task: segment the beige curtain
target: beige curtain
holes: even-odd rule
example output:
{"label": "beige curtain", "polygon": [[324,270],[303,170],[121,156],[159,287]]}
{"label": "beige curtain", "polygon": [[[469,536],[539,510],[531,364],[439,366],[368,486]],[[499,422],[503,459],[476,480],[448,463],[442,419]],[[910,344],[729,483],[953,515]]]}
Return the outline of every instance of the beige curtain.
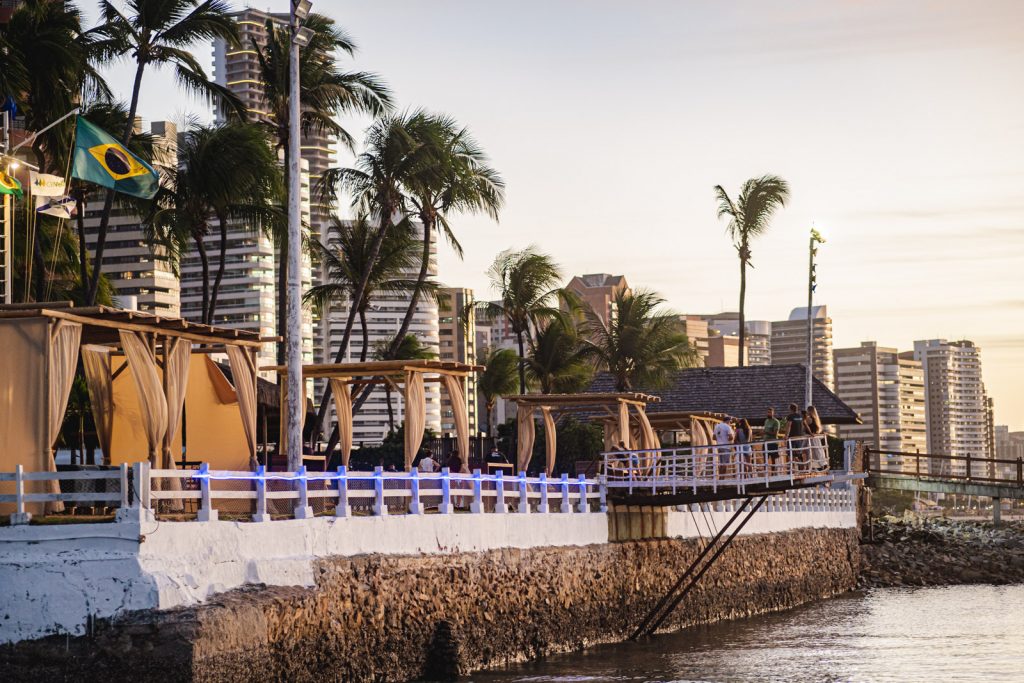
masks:
{"label": "beige curtain", "polygon": [[[165,431],[162,446],[162,459],[160,467],[166,469],[176,469],[175,460],[180,454],[172,453],[172,443],[181,425],[182,413],[188,381],[188,371],[191,355],[191,342],[178,338],[165,340],[165,366],[164,370],[165,384],[165,393],[168,411],[167,418],[167,427]],[[180,482],[176,478],[171,482]]]}
{"label": "beige curtain", "polygon": [[[64,419],[72,384],[75,376],[82,329],[80,324],[63,321],[58,321],[51,328],[50,336],[48,404],[48,438],[46,458],[49,471],[57,472],[51,449],[57,438]],[[63,512],[64,508],[63,502],[55,501],[45,505],[45,513]],[[59,481],[50,481],[50,493],[60,493]]]}
{"label": "beige curtain", "polygon": [[[661,445],[656,433],[653,429],[645,410],[642,406],[634,406],[640,426],[640,436],[641,448],[646,449],[655,450],[660,449]],[[653,467],[656,463],[658,454],[652,453],[645,456],[644,460],[647,467]]]}
{"label": "beige curtain", "polygon": [[545,431],[546,473],[550,476],[554,471],[556,460],[556,451],[557,447],[556,430],[555,424],[551,414],[551,408],[546,406],[541,408]]}
{"label": "beige curtain", "polygon": [[81,356],[93,415],[104,464],[110,464],[113,423],[113,387],[111,348],[103,346],[86,345],[81,347]]}
{"label": "beige curtain", "polygon": [[630,422],[628,410],[629,404],[619,401],[619,424],[618,428],[620,441],[624,442],[625,450],[632,450],[631,439]]}
{"label": "beige curtain", "polygon": [[353,444],[353,409],[350,390],[346,379],[330,378],[329,383],[334,400],[338,426],[339,442],[342,464],[348,467],[351,452]]}
{"label": "beige curtain", "polygon": [[518,471],[526,471],[531,460],[535,437],[534,410],[532,406],[520,404],[517,407],[517,467]]}
{"label": "beige curtain", "polygon": [[158,460],[167,428],[168,407],[167,400],[162,388],[160,374],[154,358],[145,340],[137,333],[119,329],[120,341],[129,365],[137,390],[141,415],[149,449],[148,458],[154,467],[162,467]]}
{"label": "beige curtain", "polygon": [[422,443],[426,416],[426,401],[423,374],[419,372],[406,371],[404,394],[405,404],[404,439],[405,453],[405,471],[411,470],[412,463]]}
{"label": "beige curtain", "polygon": [[611,451],[617,444],[619,439],[618,435],[618,431],[615,424],[609,421],[603,423],[604,443],[603,451]]}
{"label": "beige curtain", "polygon": [[256,454],[257,433],[256,429],[257,407],[256,384],[256,371],[247,349],[229,344],[226,348],[237,398],[250,458],[249,465],[254,472],[258,465]]}
{"label": "beige curtain", "polygon": [[469,434],[468,406],[462,388],[461,378],[442,373],[441,377],[449,396],[452,407],[456,431],[458,450],[461,462],[461,472],[468,472]]}

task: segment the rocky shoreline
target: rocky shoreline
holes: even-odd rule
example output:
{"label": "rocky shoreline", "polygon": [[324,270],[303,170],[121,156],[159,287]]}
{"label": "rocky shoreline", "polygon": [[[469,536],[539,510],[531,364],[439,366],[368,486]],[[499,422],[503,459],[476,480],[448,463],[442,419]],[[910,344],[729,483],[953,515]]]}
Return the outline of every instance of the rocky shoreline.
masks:
{"label": "rocky shoreline", "polygon": [[865,532],[861,544],[861,570],[858,582],[859,588],[954,585],[986,583],[991,584],[1024,583],[1024,523],[1005,524],[997,528],[990,523],[951,520],[942,518],[906,518],[884,517],[874,519],[872,533]]}

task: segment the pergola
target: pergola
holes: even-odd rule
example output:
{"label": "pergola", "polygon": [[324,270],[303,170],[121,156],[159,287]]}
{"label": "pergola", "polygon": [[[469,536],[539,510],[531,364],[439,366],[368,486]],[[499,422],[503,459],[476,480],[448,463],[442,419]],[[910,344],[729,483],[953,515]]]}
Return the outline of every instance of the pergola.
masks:
{"label": "pergola", "polygon": [[[336,410],[342,464],[348,465],[353,443],[353,389],[371,384],[387,383],[402,394],[405,403],[404,438],[405,469],[409,470],[422,443],[426,419],[425,382],[440,382],[445,388],[452,404],[459,455],[462,462],[461,471],[468,472],[469,434],[468,406],[463,381],[470,374],[482,370],[485,366],[438,360],[388,360],[334,364],[315,364],[303,366],[303,379],[323,378],[328,380]],[[287,366],[273,366],[268,368],[283,377],[287,374]],[[286,405],[286,382],[280,381],[281,405]],[[282,409],[282,422],[285,414]]]}
{"label": "pergola", "polygon": [[[173,446],[180,431],[194,343],[202,346],[200,353],[222,352],[228,355],[251,464],[255,462],[256,428],[256,358],[261,342],[255,333],[191,323],[181,319],[104,307],[76,307],[70,302],[0,305],[0,410],[0,470],[8,470],[21,463],[28,471],[56,471],[52,450],[64,418],[80,355],[101,449],[109,459],[116,418],[122,419],[127,411],[144,436],[146,454],[131,453],[136,460],[146,456],[157,469],[174,469]],[[131,375],[136,392],[130,400],[115,401],[114,380],[126,371]],[[115,367],[114,357],[125,359]],[[63,507],[59,502],[50,509]]]}
{"label": "pergola", "polygon": [[648,413],[648,418],[655,431],[659,432],[676,431],[686,431],[690,437],[690,443],[693,447],[713,444],[713,431],[716,424],[731,417],[724,413],[705,411],[658,411]]}
{"label": "pergola", "polygon": [[631,427],[630,408],[632,408],[638,428],[636,438],[640,449],[657,449],[661,446],[646,413],[646,404],[660,401],[659,397],[637,392],[607,392],[602,393],[550,394],[528,394],[505,397],[517,405],[518,442],[517,449],[517,469],[525,472],[531,458],[535,437],[534,419],[539,409],[545,428],[546,472],[551,475],[555,465],[556,455],[556,441],[555,418],[551,413],[584,412],[589,419],[596,419],[594,414],[597,410],[605,421],[604,440],[605,449],[609,450],[621,442],[629,450],[634,439]]}

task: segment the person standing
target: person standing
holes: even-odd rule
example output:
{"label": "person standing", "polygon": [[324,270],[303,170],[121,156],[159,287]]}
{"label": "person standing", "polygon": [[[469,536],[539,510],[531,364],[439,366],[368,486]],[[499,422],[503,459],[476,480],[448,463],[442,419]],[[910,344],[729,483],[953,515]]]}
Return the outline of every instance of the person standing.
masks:
{"label": "person standing", "polygon": [[723,469],[729,465],[730,461],[730,452],[736,436],[735,431],[730,423],[730,418],[724,417],[715,427],[713,433],[714,438],[717,445],[716,452],[718,459],[719,466]]}
{"label": "person standing", "polygon": [[807,422],[808,434],[815,437],[811,446],[812,465],[815,469],[822,470],[828,469],[828,460],[825,447],[824,430],[818,412],[815,407],[812,405],[807,407]]}
{"label": "person standing", "polygon": [[777,464],[779,456],[779,445],[777,441],[782,433],[782,423],[775,415],[774,408],[768,407],[767,414],[763,427],[763,437],[766,443],[764,447],[766,468],[770,469]]}
{"label": "person standing", "polygon": [[739,419],[735,431],[735,442],[737,445],[738,466],[746,470],[750,463],[751,448],[750,444],[751,438],[751,428],[747,419]]}
{"label": "person standing", "polygon": [[788,454],[788,458],[791,463],[798,462],[805,460],[802,454],[805,444],[805,428],[804,417],[796,403],[791,403],[789,407],[789,413],[786,418],[786,434]]}

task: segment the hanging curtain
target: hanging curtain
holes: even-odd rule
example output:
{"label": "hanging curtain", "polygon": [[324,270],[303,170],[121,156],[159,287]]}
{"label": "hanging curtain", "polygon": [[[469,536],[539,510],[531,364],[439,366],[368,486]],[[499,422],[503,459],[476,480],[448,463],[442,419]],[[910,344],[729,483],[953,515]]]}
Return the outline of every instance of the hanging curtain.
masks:
{"label": "hanging curtain", "polygon": [[615,424],[607,420],[603,425],[603,450],[606,452],[611,451],[617,444],[619,440],[617,428]]}
{"label": "hanging curtain", "polygon": [[456,432],[458,451],[461,463],[461,472],[468,473],[469,433],[468,406],[463,392],[461,378],[442,373],[441,377],[447,391],[452,406]]}
{"label": "hanging curtain", "polygon": [[[167,425],[163,438],[161,468],[168,469],[176,469],[175,455],[181,455],[172,453],[172,443],[181,426],[182,414],[188,379],[188,372],[191,355],[191,342],[178,338],[165,340],[164,345],[165,365],[164,371],[165,381],[165,394],[168,408]],[[170,481],[181,483],[177,478]]]}
{"label": "hanging curtain", "polygon": [[110,465],[111,443],[113,427],[113,387],[111,348],[103,346],[87,345],[81,347],[81,355],[88,392],[99,444],[102,451],[104,464]]}
{"label": "hanging curtain", "polygon": [[[53,458],[52,447],[57,438],[64,419],[71,388],[75,375],[82,329],[81,324],[64,321],[58,321],[51,327],[50,338],[48,404],[48,438],[46,460],[49,472],[56,472],[56,466]],[[45,504],[46,514],[64,511],[64,504],[60,500]],[[49,481],[51,493],[60,493],[59,481]]]}
{"label": "hanging curtain", "polygon": [[167,425],[168,408],[166,397],[162,389],[160,375],[155,359],[146,342],[138,333],[119,329],[120,340],[136,386],[143,425],[149,448],[148,458],[153,467],[160,467],[159,458]]}
{"label": "hanging curtain", "polygon": [[405,419],[404,423],[405,471],[411,470],[412,463],[421,446],[424,432],[426,416],[426,400],[423,373],[407,370],[405,380]]}
{"label": "hanging curtain", "polygon": [[[660,449],[661,445],[656,433],[653,429],[645,410],[642,406],[634,406],[640,426],[640,437],[641,447],[646,450],[655,450]],[[653,467],[656,463],[658,457],[657,453],[650,453],[645,455],[644,461],[646,467]]]}
{"label": "hanging curtain", "polygon": [[534,410],[530,405],[519,404],[517,408],[517,461],[518,471],[522,472],[527,470],[531,459],[535,437]]}
{"label": "hanging curtain", "polygon": [[337,419],[341,460],[342,464],[346,467],[348,466],[353,443],[353,409],[350,390],[346,379],[330,378],[329,384],[334,400]]}
{"label": "hanging curtain", "polygon": [[630,427],[630,421],[628,411],[628,404],[624,402],[620,401],[618,406],[619,422],[618,430],[620,439],[624,444],[624,450],[632,450]]}
{"label": "hanging curtain", "polygon": [[249,465],[251,470],[255,471],[258,466],[256,455],[256,443],[257,439],[256,426],[257,399],[256,392],[256,375],[255,368],[249,356],[248,350],[229,344],[226,348],[236,393],[244,431],[250,456]]}
{"label": "hanging curtain", "polygon": [[556,462],[556,449],[557,443],[555,422],[552,417],[550,407],[544,406],[541,409],[545,432],[546,470],[547,475],[552,475]]}

